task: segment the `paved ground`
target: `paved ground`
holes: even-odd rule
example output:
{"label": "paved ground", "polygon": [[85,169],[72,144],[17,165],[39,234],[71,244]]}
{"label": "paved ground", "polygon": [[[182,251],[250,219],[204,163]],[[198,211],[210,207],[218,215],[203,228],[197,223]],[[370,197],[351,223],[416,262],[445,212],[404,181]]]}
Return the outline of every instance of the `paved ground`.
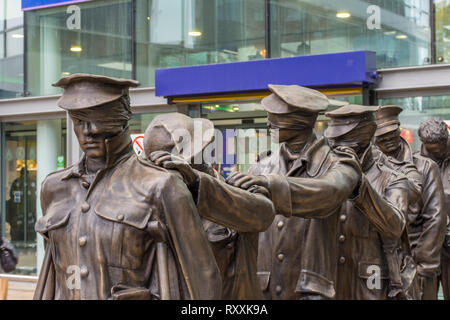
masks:
{"label": "paved ground", "polygon": [[23,283],[10,281],[9,284],[9,288],[8,293],[7,300],[32,300],[36,284],[32,283]]}
{"label": "paved ground", "polygon": [[[10,300],[32,300],[36,284],[32,283],[23,283],[10,281],[9,284],[8,296],[7,299]],[[442,291],[441,289],[439,292],[439,300],[443,300]]]}

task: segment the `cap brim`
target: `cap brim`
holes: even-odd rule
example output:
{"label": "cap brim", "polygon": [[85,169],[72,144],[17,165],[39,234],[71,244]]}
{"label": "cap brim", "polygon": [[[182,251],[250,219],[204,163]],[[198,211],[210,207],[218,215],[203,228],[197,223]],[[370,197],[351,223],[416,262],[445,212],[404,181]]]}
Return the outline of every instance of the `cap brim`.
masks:
{"label": "cap brim", "polygon": [[77,110],[89,108],[102,105],[119,99],[124,93],[122,88],[112,85],[100,85],[97,83],[93,82],[88,84],[83,83],[73,85],[66,88],[64,93],[57,102],[58,107],[69,111],[72,110]]}
{"label": "cap brim", "polygon": [[335,138],[344,135],[352,130],[356,127],[358,126],[359,122],[355,122],[351,124],[340,125],[336,125],[330,126],[325,130],[324,135],[327,138]]}
{"label": "cap brim", "polygon": [[400,126],[399,124],[394,124],[390,125],[377,129],[374,135],[376,137],[380,136],[393,131],[397,130]]}
{"label": "cap brim", "polygon": [[289,105],[278,97],[277,95],[273,94],[272,94],[262,99],[261,104],[264,110],[271,113],[276,114],[285,114],[292,113],[300,109],[293,107]]}

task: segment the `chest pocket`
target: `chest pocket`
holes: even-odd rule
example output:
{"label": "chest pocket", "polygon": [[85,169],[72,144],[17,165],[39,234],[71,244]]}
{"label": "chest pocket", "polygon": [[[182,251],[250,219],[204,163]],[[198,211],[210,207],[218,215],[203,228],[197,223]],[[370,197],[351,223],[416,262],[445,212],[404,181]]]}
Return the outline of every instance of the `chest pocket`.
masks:
{"label": "chest pocket", "polygon": [[106,250],[110,250],[108,261],[109,266],[127,269],[139,269],[148,257],[150,248],[153,242],[151,237],[147,230],[147,226],[153,211],[150,205],[146,203],[137,202],[137,201],[130,203],[130,198],[122,199],[119,197],[114,199],[109,198],[100,200],[94,209],[95,213],[102,218],[113,222],[111,234],[106,236],[102,241],[106,241],[105,245]]}
{"label": "chest pocket", "polygon": [[39,219],[38,220],[35,225],[35,231],[41,234],[44,238],[48,239],[49,237],[48,233],[53,230],[59,229],[63,227],[68,223],[70,216],[71,212],[67,205],[61,204],[56,203],[48,208],[44,216]]}

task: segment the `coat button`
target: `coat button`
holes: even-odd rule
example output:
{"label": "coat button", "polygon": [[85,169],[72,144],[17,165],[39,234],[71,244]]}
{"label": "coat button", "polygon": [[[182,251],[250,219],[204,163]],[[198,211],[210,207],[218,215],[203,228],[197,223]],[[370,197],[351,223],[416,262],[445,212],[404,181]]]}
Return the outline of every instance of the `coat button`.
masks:
{"label": "coat button", "polygon": [[228,249],[233,249],[233,244],[232,243],[228,243],[227,246]]}
{"label": "coat button", "polygon": [[124,220],[124,216],[125,215],[121,214],[116,218],[120,221],[123,221]]}
{"label": "coat button", "polygon": [[83,213],[85,213],[89,211],[90,209],[90,205],[86,202],[82,204],[81,209]]}
{"label": "coat button", "polygon": [[339,260],[340,263],[343,264],[344,264],[346,260],[345,257],[340,257]]}
{"label": "coat button", "polygon": [[341,222],[345,222],[347,217],[347,216],[343,214],[343,215],[340,216],[340,220]]}
{"label": "coat button", "polygon": [[91,184],[85,181],[84,182],[83,180],[82,185],[85,189],[89,189],[90,185]]}
{"label": "coat button", "polygon": [[87,237],[85,236],[81,236],[83,237],[80,237],[78,241],[80,246],[80,247],[84,247],[85,246],[87,242]]}
{"label": "coat button", "polygon": [[277,257],[280,262],[282,262],[284,259],[284,255],[280,253],[280,255],[279,253]]}
{"label": "coat button", "polygon": [[344,235],[340,235],[339,238],[339,242],[343,243],[344,241],[345,243],[346,237]]}
{"label": "coat button", "polygon": [[284,222],[283,221],[279,221],[277,225],[278,229],[282,229],[284,225]]}
{"label": "coat button", "polygon": [[80,273],[81,277],[85,278],[89,275],[89,271],[86,266],[82,266],[80,270]]}
{"label": "coat button", "polygon": [[277,294],[280,294],[282,291],[282,287],[278,285],[279,286],[276,286],[275,290]]}

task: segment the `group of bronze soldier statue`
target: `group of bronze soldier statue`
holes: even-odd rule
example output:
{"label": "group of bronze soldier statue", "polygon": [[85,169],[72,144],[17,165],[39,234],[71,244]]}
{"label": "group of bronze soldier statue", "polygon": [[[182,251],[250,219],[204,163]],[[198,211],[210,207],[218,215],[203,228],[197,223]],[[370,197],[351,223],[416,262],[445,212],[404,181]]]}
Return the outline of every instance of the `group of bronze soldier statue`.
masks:
{"label": "group of bronze soldier statue", "polygon": [[[207,163],[192,164],[192,158],[213,142],[212,123],[205,119],[194,119],[181,114],[158,115],[145,131],[144,155],[138,157],[133,151],[128,125],[131,116],[129,88],[138,86],[137,81],[76,73],[53,84],[65,90],[57,105],[68,112],[84,155],[77,164],[49,175],[42,184],[41,199],[43,216],[34,227],[45,239],[45,254],[34,299],[290,299],[436,299],[440,280],[446,300],[450,298],[449,284],[450,258],[448,222],[450,187],[450,158],[447,126],[441,121],[431,119],[420,124],[419,133],[422,144],[420,152],[413,153],[408,143],[400,136],[399,106],[376,107],[357,105],[346,105],[325,114],[331,119],[322,138],[312,132],[318,115],[329,108],[329,100],[320,92],[295,85],[269,85],[271,94],[262,100],[262,106],[267,112],[271,137],[280,143],[279,150],[263,153],[247,173],[234,172],[225,180]],[[200,122],[205,133],[201,144],[192,142],[192,152],[182,153],[173,132],[181,128],[193,133],[196,122]]]}

